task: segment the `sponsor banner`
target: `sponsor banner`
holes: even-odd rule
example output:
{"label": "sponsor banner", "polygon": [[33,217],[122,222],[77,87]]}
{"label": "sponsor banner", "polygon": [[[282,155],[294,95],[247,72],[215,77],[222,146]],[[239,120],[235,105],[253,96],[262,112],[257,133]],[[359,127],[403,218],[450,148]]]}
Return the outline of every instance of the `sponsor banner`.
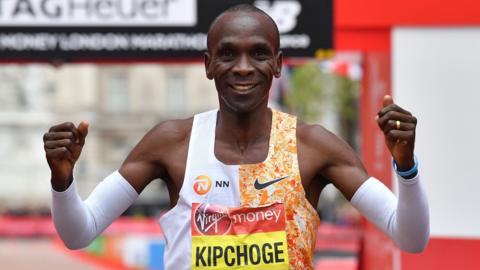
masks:
{"label": "sponsor banner", "polygon": [[285,228],[285,209],[283,204],[278,203],[255,208],[229,208],[217,205],[193,203],[192,208],[191,220],[192,238],[192,269],[228,269],[232,268],[253,269],[288,269],[288,249]]}
{"label": "sponsor banner", "polygon": [[[25,216],[20,217],[3,215],[4,216],[0,216],[0,237],[9,236],[15,237],[38,236],[53,236],[57,234],[51,217]],[[105,230],[104,234],[109,235],[119,235],[127,233],[145,234],[152,235],[161,235],[162,233],[158,225],[157,220],[153,219],[134,219],[126,217],[120,217]]]}
{"label": "sponsor banner", "polygon": [[87,59],[140,60],[156,60],[172,58],[196,58],[201,59],[206,48],[206,35],[210,24],[218,14],[231,6],[242,3],[253,4],[268,13],[276,22],[281,35],[281,46],[286,56],[314,56],[316,52],[332,48],[332,0],[201,0],[26,0],[0,0],[0,60],[66,61]]}
{"label": "sponsor banner", "polygon": [[196,0],[81,0],[4,0],[0,2],[0,26],[32,26],[33,21],[37,26],[114,26],[130,24],[137,26],[193,26],[197,23]]}

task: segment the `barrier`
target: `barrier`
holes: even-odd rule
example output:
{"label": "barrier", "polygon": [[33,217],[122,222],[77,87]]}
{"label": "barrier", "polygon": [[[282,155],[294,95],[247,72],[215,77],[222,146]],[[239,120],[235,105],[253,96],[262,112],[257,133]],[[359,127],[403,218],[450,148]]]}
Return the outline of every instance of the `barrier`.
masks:
{"label": "barrier", "polygon": [[[87,248],[77,251],[68,250],[58,236],[50,217],[20,217],[2,216],[0,220],[0,237],[52,237],[54,246],[63,252],[87,262],[109,269],[130,270],[134,269],[163,270],[163,254],[165,247],[162,231],[156,220],[152,218],[120,218],[109,226],[105,232],[94,240]],[[317,232],[317,240],[315,248],[315,268],[325,270],[351,270],[358,269],[358,260],[361,243],[362,233],[359,228],[342,226],[326,223],[322,223]]]}

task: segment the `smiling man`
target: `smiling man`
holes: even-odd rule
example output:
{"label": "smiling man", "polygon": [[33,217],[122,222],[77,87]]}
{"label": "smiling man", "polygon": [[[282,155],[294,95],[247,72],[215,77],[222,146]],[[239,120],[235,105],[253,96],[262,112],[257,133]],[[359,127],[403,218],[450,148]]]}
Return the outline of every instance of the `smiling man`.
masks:
{"label": "smiling man", "polygon": [[319,125],[308,125],[287,114],[267,108],[268,96],[273,77],[280,77],[283,53],[279,49],[279,33],[274,21],[262,11],[250,5],[239,5],[223,12],[212,24],[208,34],[208,50],[205,54],[206,77],[215,82],[219,98],[219,109],[199,114],[190,119],[166,121],[150,130],[132,151],[118,170],[101,182],[84,202],[77,195],[73,173],[74,164],[79,157],[87,135],[88,125],[85,121],[77,127],[71,123],[65,123],[52,127],[44,136],[46,155],[52,174],[52,214],[58,233],[69,248],[81,248],[87,245],[133,203],[138,194],[154,179],[161,178],[167,183],[172,209],[160,218],[160,223],[166,239],[165,269],[228,269],[232,267],[244,269],[313,269],[313,253],[319,219],[315,209],[322,189],[332,182],[356,208],[395,241],[401,249],[412,252],[422,252],[428,240],[429,234],[428,204],[419,176],[414,152],[416,118],[395,104],[389,96],[385,96],[384,107],[378,113],[378,124],[385,134],[386,144],[392,155],[398,176],[399,190],[398,199],[379,181],[368,175],[361,162],[347,144]]}

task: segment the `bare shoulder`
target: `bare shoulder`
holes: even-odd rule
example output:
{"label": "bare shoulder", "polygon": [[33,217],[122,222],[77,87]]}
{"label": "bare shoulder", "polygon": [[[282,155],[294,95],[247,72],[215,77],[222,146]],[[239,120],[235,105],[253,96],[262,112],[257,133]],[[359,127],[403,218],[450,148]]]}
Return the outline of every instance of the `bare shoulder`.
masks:
{"label": "bare shoulder", "polygon": [[341,139],[323,126],[316,124],[307,124],[299,120],[297,128],[297,138],[298,142],[316,150],[325,153],[332,154],[331,151],[335,152],[337,148],[341,148],[347,144]]}
{"label": "bare shoulder", "polygon": [[193,120],[193,117],[186,119],[168,120],[157,124],[149,131],[145,135],[135,148],[143,151],[140,151],[145,155],[147,155],[156,159],[160,158],[165,154],[171,155],[171,151],[177,150],[183,146],[188,144]]}
{"label": "bare shoulder", "polygon": [[298,121],[297,130],[297,137],[299,148],[299,155],[310,160],[316,160],[318,163],[319,169],[329,165],[348,164],[358,164],[358,159],[353,149],[343,140],[333,133],[322,126],[317,124],[307,124],[301,121]]}
{"label": "bare shoulder", "polygon": [[299,140],[303,143],[307,143],[308,144],[312,143],[316,144],[325,140],[322,140],[332,135],[327,129],[320,125],[316,124],[308,124],[300,120],[298,120],[297,129],[297,136]]}
{"label": "bare shoulder", "polygon": [[145,136],[142,141],[145,140],[146,142],[162,144],[180,143],[185,141],[189,137],[192,127],[193,117],[189,117],[191,118],[183,119],[169,120],[159,123],[152,128]]}
{"label": "bare shoulder", "polygon": [[146,133],[145,135],[130,153],[124,163],[124,165],[131,163],[138,163],[138,162],[154,164],[162,166],[170,159],[176,158],[182,153],[182,149],[187,149],[193,118],[187,118],[189,119],[174,120],[170,120],[159,123]]}

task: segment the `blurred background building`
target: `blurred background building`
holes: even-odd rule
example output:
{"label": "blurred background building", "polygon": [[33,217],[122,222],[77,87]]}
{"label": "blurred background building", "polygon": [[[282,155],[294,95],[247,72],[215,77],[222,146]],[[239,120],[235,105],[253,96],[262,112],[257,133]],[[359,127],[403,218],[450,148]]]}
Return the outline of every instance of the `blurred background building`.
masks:
{"label": "blurred background building", "polygon": [[[89,194],[96,184],[114,170],[118,168],[131,150],[147,131],[159,122],[170,119],[189,117],[195,113],[217,107],[217,97],[213,82],[205,79],[203,66],[199,64],[181,65],[103,65],[83,64],[79,65],[66,65],[57,68],[49,65],[7,65],[0,68],[0,133],[1,164],[0,171],[0,198],[3,211],[20,214],[24,212],[49,212],[49,170],[44,155],[42,137],[50,126],[66,121],[70,121],[76,124],[85,119],[90,123],[90,130],[84,150],[75,170],[75,175],[78,179],[79,191],[83,197]],[[155,204],[159,207],[168,205],[168,194],[160,181],[155,181],[142,195],[139,204]]]}

